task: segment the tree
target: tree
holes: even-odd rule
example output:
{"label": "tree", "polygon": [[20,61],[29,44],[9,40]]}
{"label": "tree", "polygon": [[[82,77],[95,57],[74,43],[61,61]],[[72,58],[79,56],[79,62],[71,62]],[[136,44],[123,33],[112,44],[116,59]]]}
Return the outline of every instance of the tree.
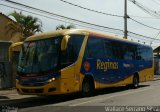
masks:
{"label": "tree", "polygon": [[6,31],[12,31],[12,34],[16,34],[14,33],[18,32],[22,33],[23,37],[23,39],[21,40],[23,40],[32,35],[38,32],[42,32],[41,26],[42,28],[42,23],[38,18],[30,16],[30,15],[27,16],[22,14],[22,12],[19,13],[15,11],[12,13],[8,15],[11,16],[15,19],[15,22],[8,22],[7,25],[6,24],[8,30]]}
{"label": "tree", "polygon": [[72,24],[67,26],[62,25],[58,25],[56,28],[56,30],[68,29],[77,28]]}

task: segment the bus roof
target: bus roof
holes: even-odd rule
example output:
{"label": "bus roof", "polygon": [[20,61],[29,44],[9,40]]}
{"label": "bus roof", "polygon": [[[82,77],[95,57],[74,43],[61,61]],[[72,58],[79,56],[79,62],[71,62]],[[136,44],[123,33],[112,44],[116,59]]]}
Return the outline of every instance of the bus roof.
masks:
{"label": "bus roof", "polygon": [[67,29],[63,30],[58,30],[50,32],[43,33],[34,35],[27,38],[25,41],[31,41],[43,39],[49,38],[53,38],[59,36],[63,36],[69,34],[85,34],[89,31],[86,30],[76,29]]}
{"label": "bus roof", "polygon": [[72,34],[89,34],[95,36],[99,36],[105,38],[113,39],[114,40],[121,41],[129,43],[142,45],[144,46],[148,46],[146,45],[137,43],[137,42],[130,41],[126,39],[115,37],[117,36],[113,36],[102,33],[97,32],[89,30],[81,29],[67,29],[63,30],[58,30],[50,32],[44,32],[46,33],[37,34],[29,37],[24,41],[33,41],[43,39],[49,38],[53,38],[58,36],[62,36]]}

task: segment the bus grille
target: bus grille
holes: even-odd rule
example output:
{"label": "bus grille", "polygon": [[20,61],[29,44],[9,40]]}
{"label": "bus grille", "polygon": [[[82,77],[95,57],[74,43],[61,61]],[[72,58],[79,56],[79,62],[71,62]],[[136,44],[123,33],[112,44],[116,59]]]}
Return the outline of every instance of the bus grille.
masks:
{"label": "bus grille", "polygon": [[30,83],[26,84],[21,83],[22,86],[42,86],[46,84],[43,82],[36,82],[38,83],[28,84]]}
{"label": "bus grille", "polygon": [[43,93],[43,89],[23,89],[21,90],[25,93]]}

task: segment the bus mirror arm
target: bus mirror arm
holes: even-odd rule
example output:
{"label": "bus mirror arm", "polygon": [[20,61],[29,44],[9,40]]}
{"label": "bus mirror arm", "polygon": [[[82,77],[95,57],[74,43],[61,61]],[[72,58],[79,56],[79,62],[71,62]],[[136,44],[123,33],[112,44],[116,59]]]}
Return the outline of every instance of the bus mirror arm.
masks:
{"label": "bus mirror arm", "polygon": [[67,47],[68,41],[70,37],[69,35],[65,35],[62,40],[61,45],[61,51],[66,51]]}

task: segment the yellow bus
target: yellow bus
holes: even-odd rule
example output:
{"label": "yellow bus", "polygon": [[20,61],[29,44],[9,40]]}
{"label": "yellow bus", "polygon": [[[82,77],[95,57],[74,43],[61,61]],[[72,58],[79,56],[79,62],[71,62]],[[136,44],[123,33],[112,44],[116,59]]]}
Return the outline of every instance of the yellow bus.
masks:
{"label": "yellow bus", "polygon": [[89,95],[93,93],[95,89],[120,86],[125,85],[131,85],[135,88],[137,88],[140,82],[148,81],[154,79],[154,73],[152,49],[150,46],[144,45],[138,43],[132,42],[112,36],[91,31],[79,29],[71,29],[69,30],[62,30],[46,33],[35,35],[28,38],[24,41],[21,51],[19,61],[16,80],[16,87],[19,94],[24,94],[47,95],[64,94],[76,92],[81,91],[85,95]]}

